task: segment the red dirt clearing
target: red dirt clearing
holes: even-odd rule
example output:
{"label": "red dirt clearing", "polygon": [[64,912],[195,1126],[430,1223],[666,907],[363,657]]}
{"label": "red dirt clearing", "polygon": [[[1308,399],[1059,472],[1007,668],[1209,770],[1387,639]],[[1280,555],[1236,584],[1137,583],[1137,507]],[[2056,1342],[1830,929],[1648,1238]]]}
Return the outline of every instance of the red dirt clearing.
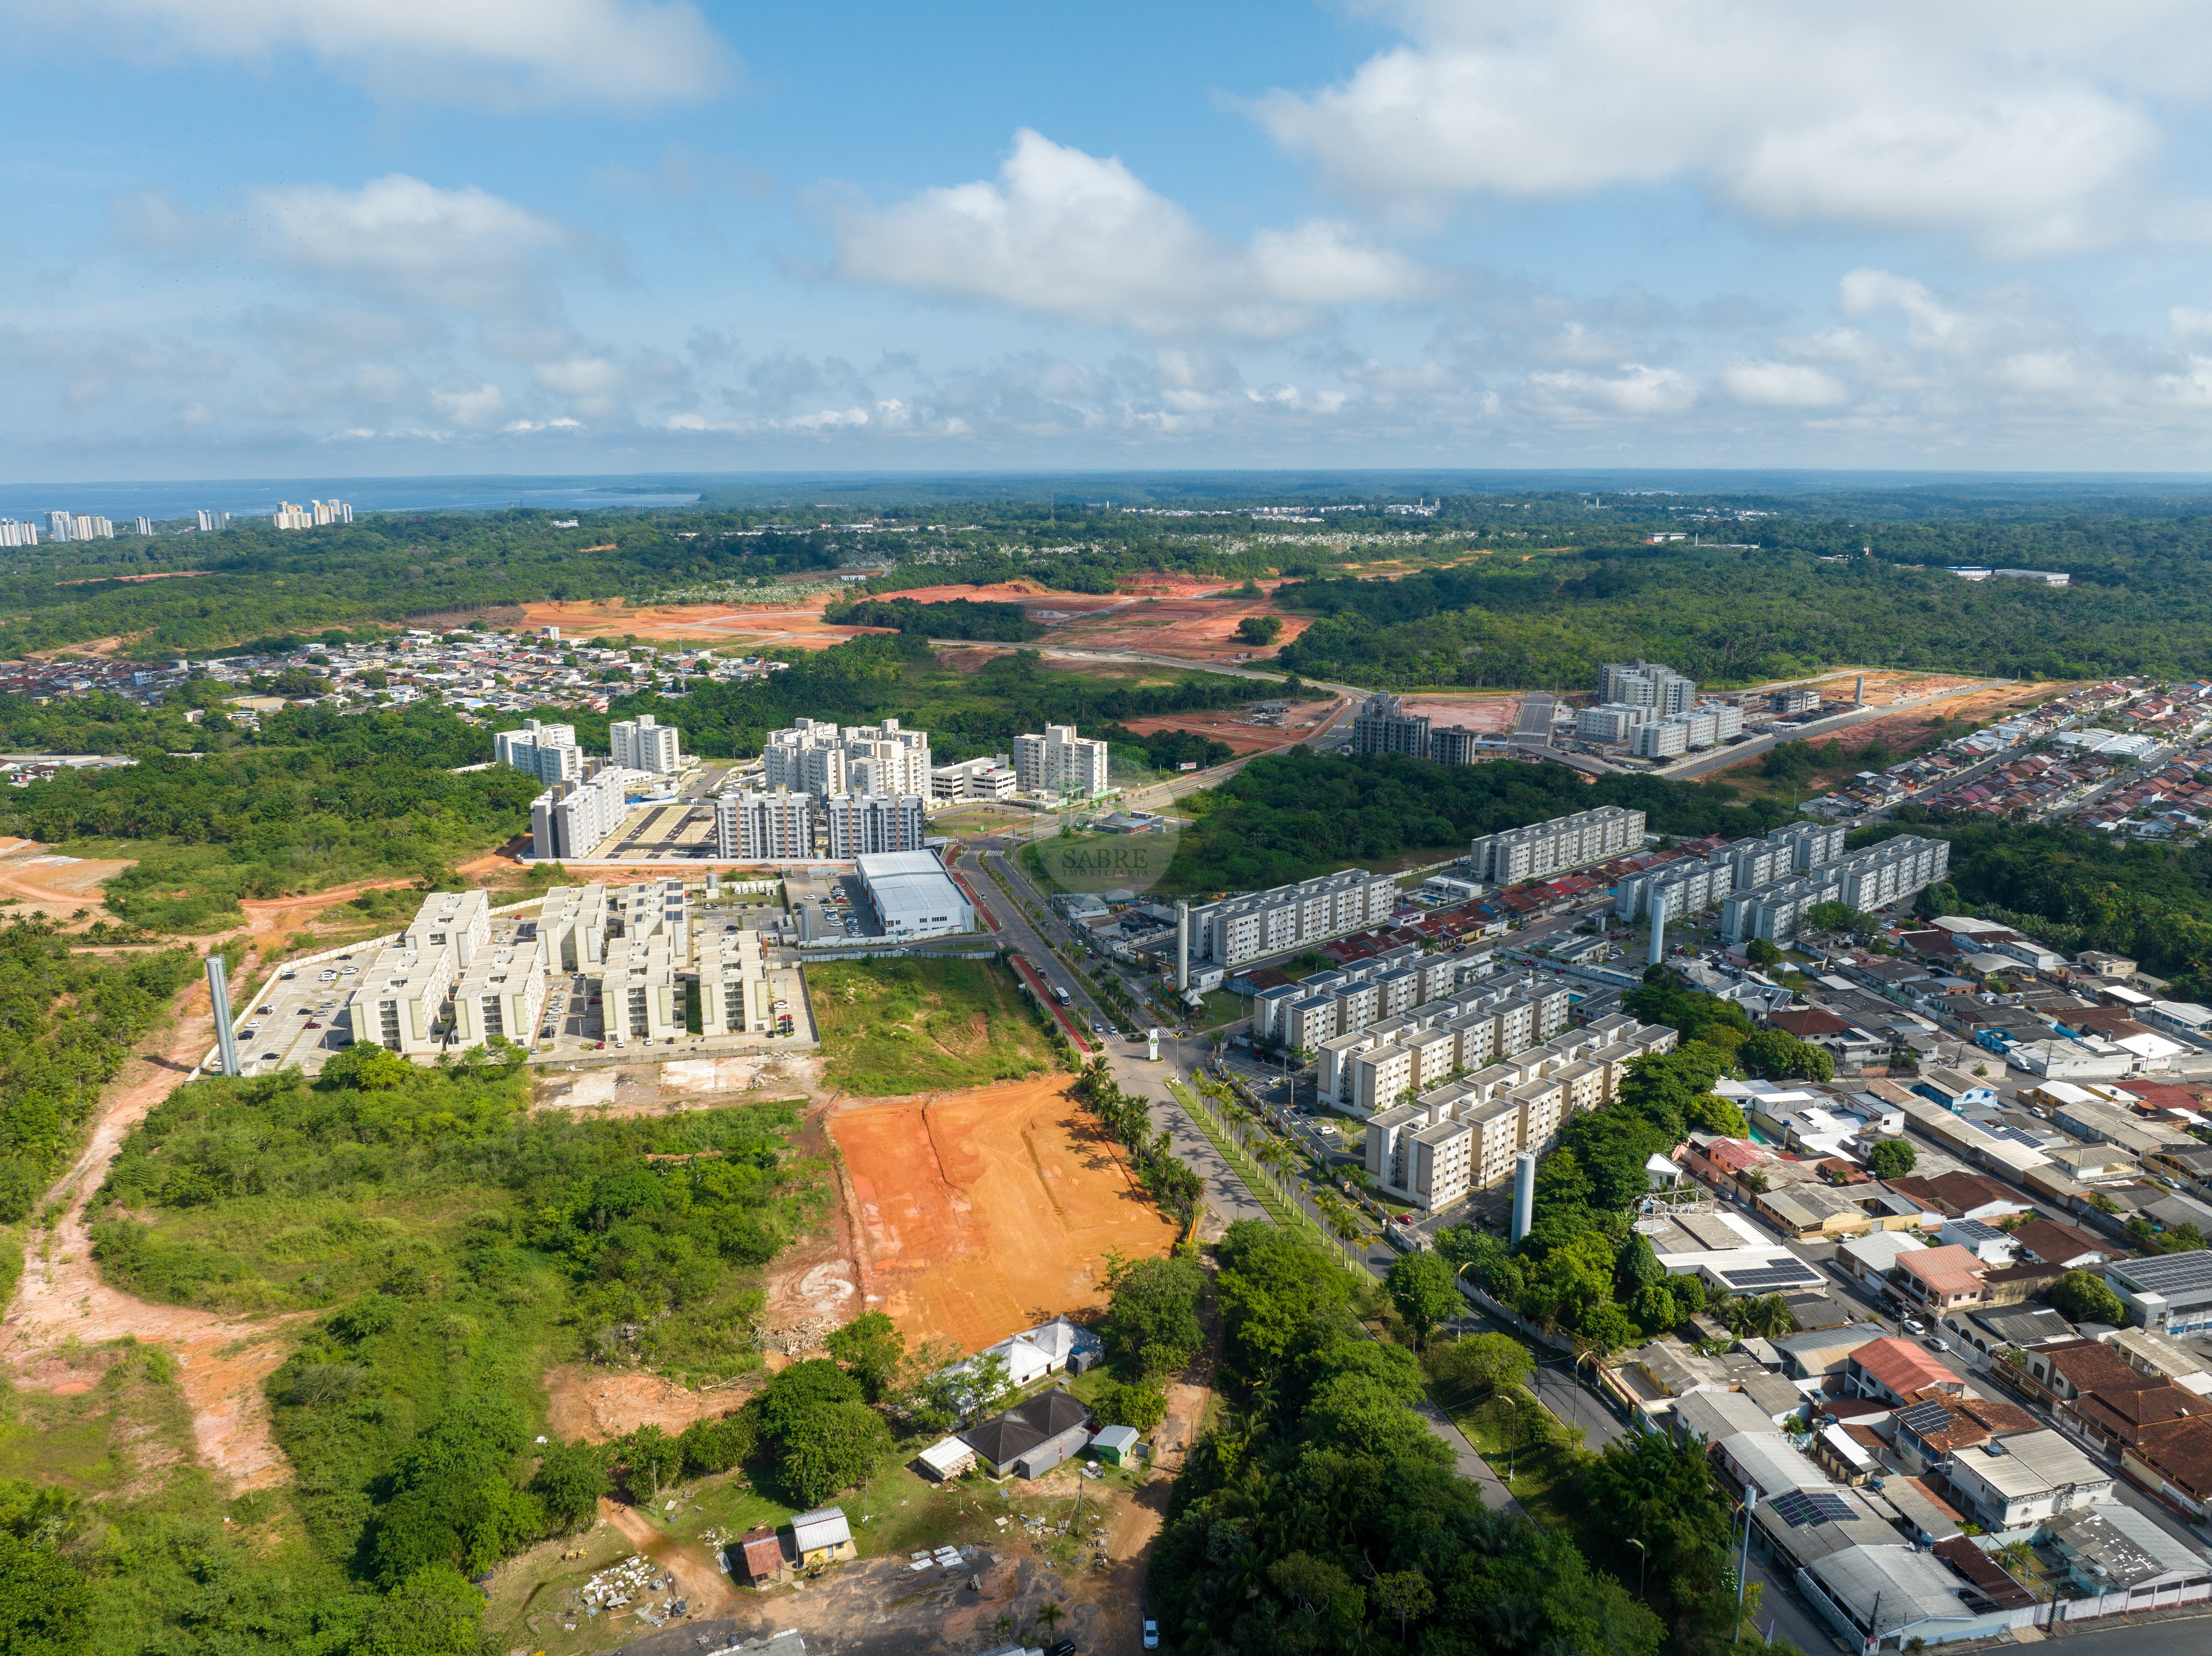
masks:
{"label": "red dirt clearing", "polygon": [[1410,716],[1424,716],[1431,719],[1432,727],[1463,726],[1485,734],[1503,734],[1514,730],[1522,698],[1516,695],[1482,697],[1407,698],[1404,711]]}
{"label": "red dirt clearing", "polygon": [[[1225,663],[1266,654],[1299,635],[1316,618],[1279,611],[1269,599],[1177,598],[1136,601],[1093,616],[1073,619],[1055,628],[1051,641],[1055,646],[1127,651]],[[1273,644],[1262,646],[1239,640],[1235,634],[1239,622],[1248,616],[1273,615],[1284,625]]]}
{"label": "red dirt clearing", "polygon": [[1344,698],[1328,704],[1302,703],[1288,716],[1286,725],[1279,727],[1238,722],[1245,716],[1235,709],[1154,716],[1126,721],[1127,728],[1142,736],[1164,730],[1187,731],[1223,743],[1239,754],[1272,751],[1294,745],[1311,737],[1317,727],[1346,707]]}
{"label": "red dirt clearing", "polygon": [[1062,1077],[888,1103],[842,1106],[830,1115],[830,1131],[844,1156],[856,1218],[865,1307],[886,1311],[911,1340],[945,1339],[969,1353],[1060,1313],[1100,1305],[1103,1259],[1109,1248],[1136,1257],[1165,1254],[1177,1232],[1136,1185],[1118,1147],[1103,1138],[1066,1093]]}

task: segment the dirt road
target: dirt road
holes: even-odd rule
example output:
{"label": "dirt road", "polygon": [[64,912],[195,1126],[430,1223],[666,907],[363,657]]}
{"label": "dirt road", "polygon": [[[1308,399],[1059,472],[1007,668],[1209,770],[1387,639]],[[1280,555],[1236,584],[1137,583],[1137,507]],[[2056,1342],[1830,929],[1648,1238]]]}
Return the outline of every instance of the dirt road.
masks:
{"label": "dirt road", "polygon": [[93,1260],[85,1211],[126,1134],[186,1076],[212,1043],[212,1021],[204,984],[180,995],[175,1022],[131,1062],[103,1100],[88,1143],[43,1204],[65,1204],[52,1231],[33,1237],[21,1280],[0,1325],[0,1362],[21,1377],[54,1349],[73,1340],[87,1346],[128,1336],[168,1349],[178,1361],[179,1383],[191,1410],[195,1443],[203,1459],[241,1489],[268,1487],[289,1478],[289,1470],[273,1439],[262,1383],[285,1356],[284,1327],[295,1319],[246,1319],[185,1307],[149,1303],[105,1285]]}

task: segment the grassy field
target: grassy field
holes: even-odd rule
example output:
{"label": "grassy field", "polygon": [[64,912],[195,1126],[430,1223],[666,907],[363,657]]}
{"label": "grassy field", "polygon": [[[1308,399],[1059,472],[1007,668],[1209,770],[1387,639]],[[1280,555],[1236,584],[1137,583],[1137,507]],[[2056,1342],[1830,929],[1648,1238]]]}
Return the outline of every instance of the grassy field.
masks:
{"label": "grassy field", "polygon": [[861,1096],[896,1096],[1024,1078],[1056,1067],[1040,1013],[1020,992],[1012,971],[996,963],[883,959],[870,961],[828,963],[807,968],[808,990],[820,1032],[828,1081]]}

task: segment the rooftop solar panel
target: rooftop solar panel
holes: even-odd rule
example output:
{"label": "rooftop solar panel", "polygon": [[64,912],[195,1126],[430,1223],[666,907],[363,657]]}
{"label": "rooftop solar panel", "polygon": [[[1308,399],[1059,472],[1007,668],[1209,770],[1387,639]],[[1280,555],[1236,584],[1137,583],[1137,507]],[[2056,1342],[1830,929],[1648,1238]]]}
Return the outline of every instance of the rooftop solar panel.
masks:
{"label": "rooftop solar panel", "polygon": [[1847,1521],[1853,1514],[1847,1502],[1831,1492],[1792,1489],[1780,1494],[1770,1504],[1777,1515],[1793,1528],[1835,1521]]}
{"label": "rooftop solar panel", "polygon": [[1898,1420],[1914,1433],[1923,1435],[1948,1429],[1956,1418],[1942,1403],[1930,1400],[1912,1405],[1899,1413]]}

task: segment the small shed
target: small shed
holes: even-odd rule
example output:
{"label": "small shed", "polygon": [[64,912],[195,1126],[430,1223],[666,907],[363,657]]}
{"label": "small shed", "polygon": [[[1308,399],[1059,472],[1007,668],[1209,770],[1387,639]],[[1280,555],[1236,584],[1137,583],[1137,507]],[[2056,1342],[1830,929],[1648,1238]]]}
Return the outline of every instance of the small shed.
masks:
{"label": "small shed", "polygon": [[932,1477],[939,1482],[949,1481],[973,1469],[976,1463],[975,1452],[956,1435],[946,1437],[921,1452],[918,1458],[923,1468]]}
{"label": "small shed", "polygon": [[793,1541],[802,1565],[810,1566],[850,1558],[856,1555],[850,1528],[842,1507],[831,1507],[795,1515],[791,1523]]}
{"label": "small shed", "polygon": [[787,1565],[781,1543],[772,1529],[762,1525],[743,1536],[734,1550],[737,1556],[733,1561],[750,1585],[757,1586],[778,1577]]}
{"label": "small shed", "polygon": [[1127,1465],[1135,1459],[1139,1440],[1136,1429],[1123,1425],[1104,1427],[1092,1439],[1091,1447],[1097,1451],[1100,1459],[1105,1463],[1118,1465]]}

